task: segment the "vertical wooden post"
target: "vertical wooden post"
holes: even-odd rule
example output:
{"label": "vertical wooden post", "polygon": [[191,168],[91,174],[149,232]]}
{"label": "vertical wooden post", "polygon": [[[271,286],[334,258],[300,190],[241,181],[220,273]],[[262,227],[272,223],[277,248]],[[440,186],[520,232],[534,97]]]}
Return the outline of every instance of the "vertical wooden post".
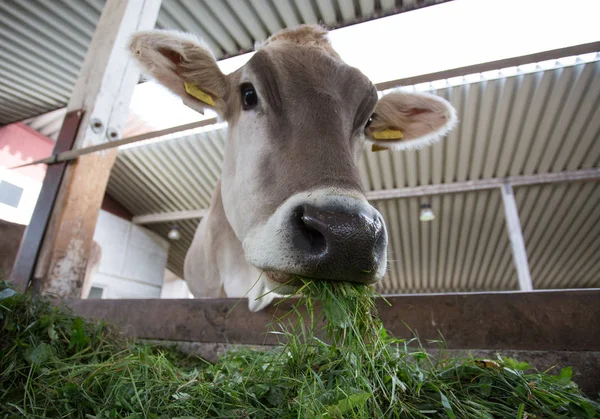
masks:
{"label": "vertical wooden post", "polygon": [[[81,71],[66,111],[81,110],[83,114],[74,142],[74,148],[81,148],[117,139],[126,121],[130,99],[140,76],[140,72],[128,55],[127,43],[132,33],[153,28],[160,8],[161,0],[107,0],[103,10]],[[96,222],[110,172],[116,157],[116,150],[112,149],[81,157],[67,168],[62,179],[48,225],[45,232],[41,249],[37,259],[21,247],[16,265],[24,267],[36,264],[30,286],[35,289],[63,297],[79,297],[81,292]],[[38,201],[37,207],[48,203]]]}
{"label": "vertical wooden post", "polygon": [[[26,290],[33,275],[36,260],[39,254],[44,236],[61,183],[67,168],[68,162],[61,162],[48,166],[35,209],[30,222],[25,231],[12,272],[11,281],[14,288],[22,292]],[[67,112],[62,127],[53,151],[54,155],[72,148],[83,114],[83,110]]]}
{"label": "vertical wooden post", "polygon": [[513,191],[512,185],[506,182],[501,188],[502,195],[504,206],[507,229],[509,235],[515,267],[518,275],[519,287],[521,291],[532,291],[533,288],[523,236],[517,207]]}

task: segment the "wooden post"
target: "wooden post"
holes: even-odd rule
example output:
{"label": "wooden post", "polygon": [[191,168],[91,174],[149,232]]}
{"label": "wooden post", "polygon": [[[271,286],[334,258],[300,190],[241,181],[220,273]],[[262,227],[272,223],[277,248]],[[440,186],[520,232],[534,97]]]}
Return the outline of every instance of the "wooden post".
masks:
{"label": "wooden post", "polygon": [[[49,165],[47,169],[35,209],[30,222],[25,231],[12,272],[11,281],[14,288],[22,292],[27,289],[34,272],[35,264],[40,251],[45,233],[61,183],[67,168],[67,161]],[[72,148],[83,114],[82,110],[68,112],[65,117],[53,151],[53,155]]]}
{"label": "wooden post", "polygon": [[502,195],[504,206],[506,223],[511,245],[514,263],[518,275],[519,287],[521,291],[532,291],[533,287],[527,257],[518,211],[511,184],[505,183],[501,188]]}
{"label": "wooden post", "polygon": [[[128,54],[127,43],[132,33],[153,28],[160,8],[161,0],[107,0],[103,10],[81,71],[66,111],[81,110],[83,115],[74,143],[74,149],[83,148],[118,139],[127,118],[129,105],[133,90],[141,75]],[[105,191],[111,169],[116,157],[116,150],[112,149],[80,157],[76,162],[67,167],[63,177],[37,259],[22,248],[17,263],[21,266],[36,266],[30,286],[39,291],[72,298],[80,296],[98,214]],[[37,207],[48,203],[38,202]]]}

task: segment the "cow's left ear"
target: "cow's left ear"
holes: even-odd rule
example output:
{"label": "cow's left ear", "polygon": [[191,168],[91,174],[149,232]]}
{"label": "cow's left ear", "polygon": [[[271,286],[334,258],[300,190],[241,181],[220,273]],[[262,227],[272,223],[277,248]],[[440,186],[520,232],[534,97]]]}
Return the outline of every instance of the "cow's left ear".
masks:
{"label": "cow's left ear", "polygon": [[415,93],[399,91],[383,96],[377,103],[370,123],[365,130],[365,134],[368,140],[374,143],[374,148],[387,148],[395,150],[422,148],[438,141],[453,128],[456,122],[456,111],[449,102],[437,96],[423,93]]}

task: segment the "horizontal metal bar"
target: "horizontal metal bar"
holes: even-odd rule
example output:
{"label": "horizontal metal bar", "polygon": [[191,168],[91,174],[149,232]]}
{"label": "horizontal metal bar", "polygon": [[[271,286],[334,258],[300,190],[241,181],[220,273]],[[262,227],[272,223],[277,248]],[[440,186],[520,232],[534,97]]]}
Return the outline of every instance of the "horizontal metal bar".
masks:
{"label": "horizontal metal bar", "polygon": [[199,209],[201,210],[180,211],[160,213],[151,214],[135,216],[131,219],[134,224],[147,224],[181,220],[200,218],[205,217],[208,211],[207,209]]}
{"label": "horizontal metal bar", "polygon": [[[585,169],[585,170],[517,176],[502,178],[482,179],[478,180],[445,184],[439,184],[416,187],[371,191],[366,193],[367,199],[371,201],[402,198],[474,191],[498,188],[507,183],[513,186],[522,186],[562,182],[592,180],[600,180],[600,169]],[[134,224],[143,224],[165,222],[188,219],[200,218],[206,215],[208,209],[199,209],[197,210],[169,212],[140,215],[133,217]]]}
{"label": "horizontal metal bar", "polygon": [[600,169],[584,169],[584,170],[528,175],[514,176],[502,178],[480,179],[471,181],[448,183],[405,188],[371,191],[367,192],[366,196],[368,200],[380,200],[435,195],[483,190],[498,188],[507,183],[513,186],[521,186],[563,182],[591,180],[600,180]]}
{"label": "horizontal metal bar", "polygon": [[456,68],[432,73],[383,82],[379,83],[375,85],[378,90],[382,91],[401,86],[408,86],[423,83],[430,82],[479,73],[527,64],[562,58],[596,52],[600,51],[600,42],[592,42],[563,48],[499,60]]}
{"label": "horizontal metal bar", "polygon": [[179,132],[210,125],[217,123],[217,117],[204,120],[198,121],[182,125],[125,138],[120,140],[112,141],[80,149],[71,150],[64,152],[42,159],[37,160],[21,165],[9,168],[13,169],[40,164],[53,164],[73,160],[80,156],[133,143],[155,138]]}
{"label": "horizontal metal bar", "polygon": [[[376,302],[383,325],[396,337],[410,339],[416,332],[424,345],[436,347],[428,340],[438,340],[443,337],[449,349],[488,349],[592,351],[600,349],[600,333],[594,333],[598,328],[597,320],[600,316],[600,289],[579,290],[451,294],[407,295],[386,297],[391,306],[380,299]],[[66,302],[76,314],[90,318],[98,318],[121,326],[128,335],[146,339],[243,344],[275,344],[278,337],[268,333],[270,324],[278,317],[289,312],[295,300],[288,299],[257,313],[248,312],[247,304],[235,299],[169,299],[131,300],[71,300]]]}

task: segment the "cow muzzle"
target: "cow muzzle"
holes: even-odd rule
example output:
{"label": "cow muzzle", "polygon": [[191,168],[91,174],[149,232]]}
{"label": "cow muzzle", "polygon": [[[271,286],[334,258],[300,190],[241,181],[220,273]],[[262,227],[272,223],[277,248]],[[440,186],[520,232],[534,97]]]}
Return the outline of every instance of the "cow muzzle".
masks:
{"label": "cow muzzle", "polygon": [[266,272],[268,278],[276,283],[297,286],[301,284],[302,279],[357,282],[369,284],[379,281],[385,274],[387,262],[387,234],[382,215],[363,198],[357,195],[334,193],[329,190],[320,190],[315,192],[297,194],[284,203],[269,220],[265,225],[260,227],[243,242],[248,262]]}

